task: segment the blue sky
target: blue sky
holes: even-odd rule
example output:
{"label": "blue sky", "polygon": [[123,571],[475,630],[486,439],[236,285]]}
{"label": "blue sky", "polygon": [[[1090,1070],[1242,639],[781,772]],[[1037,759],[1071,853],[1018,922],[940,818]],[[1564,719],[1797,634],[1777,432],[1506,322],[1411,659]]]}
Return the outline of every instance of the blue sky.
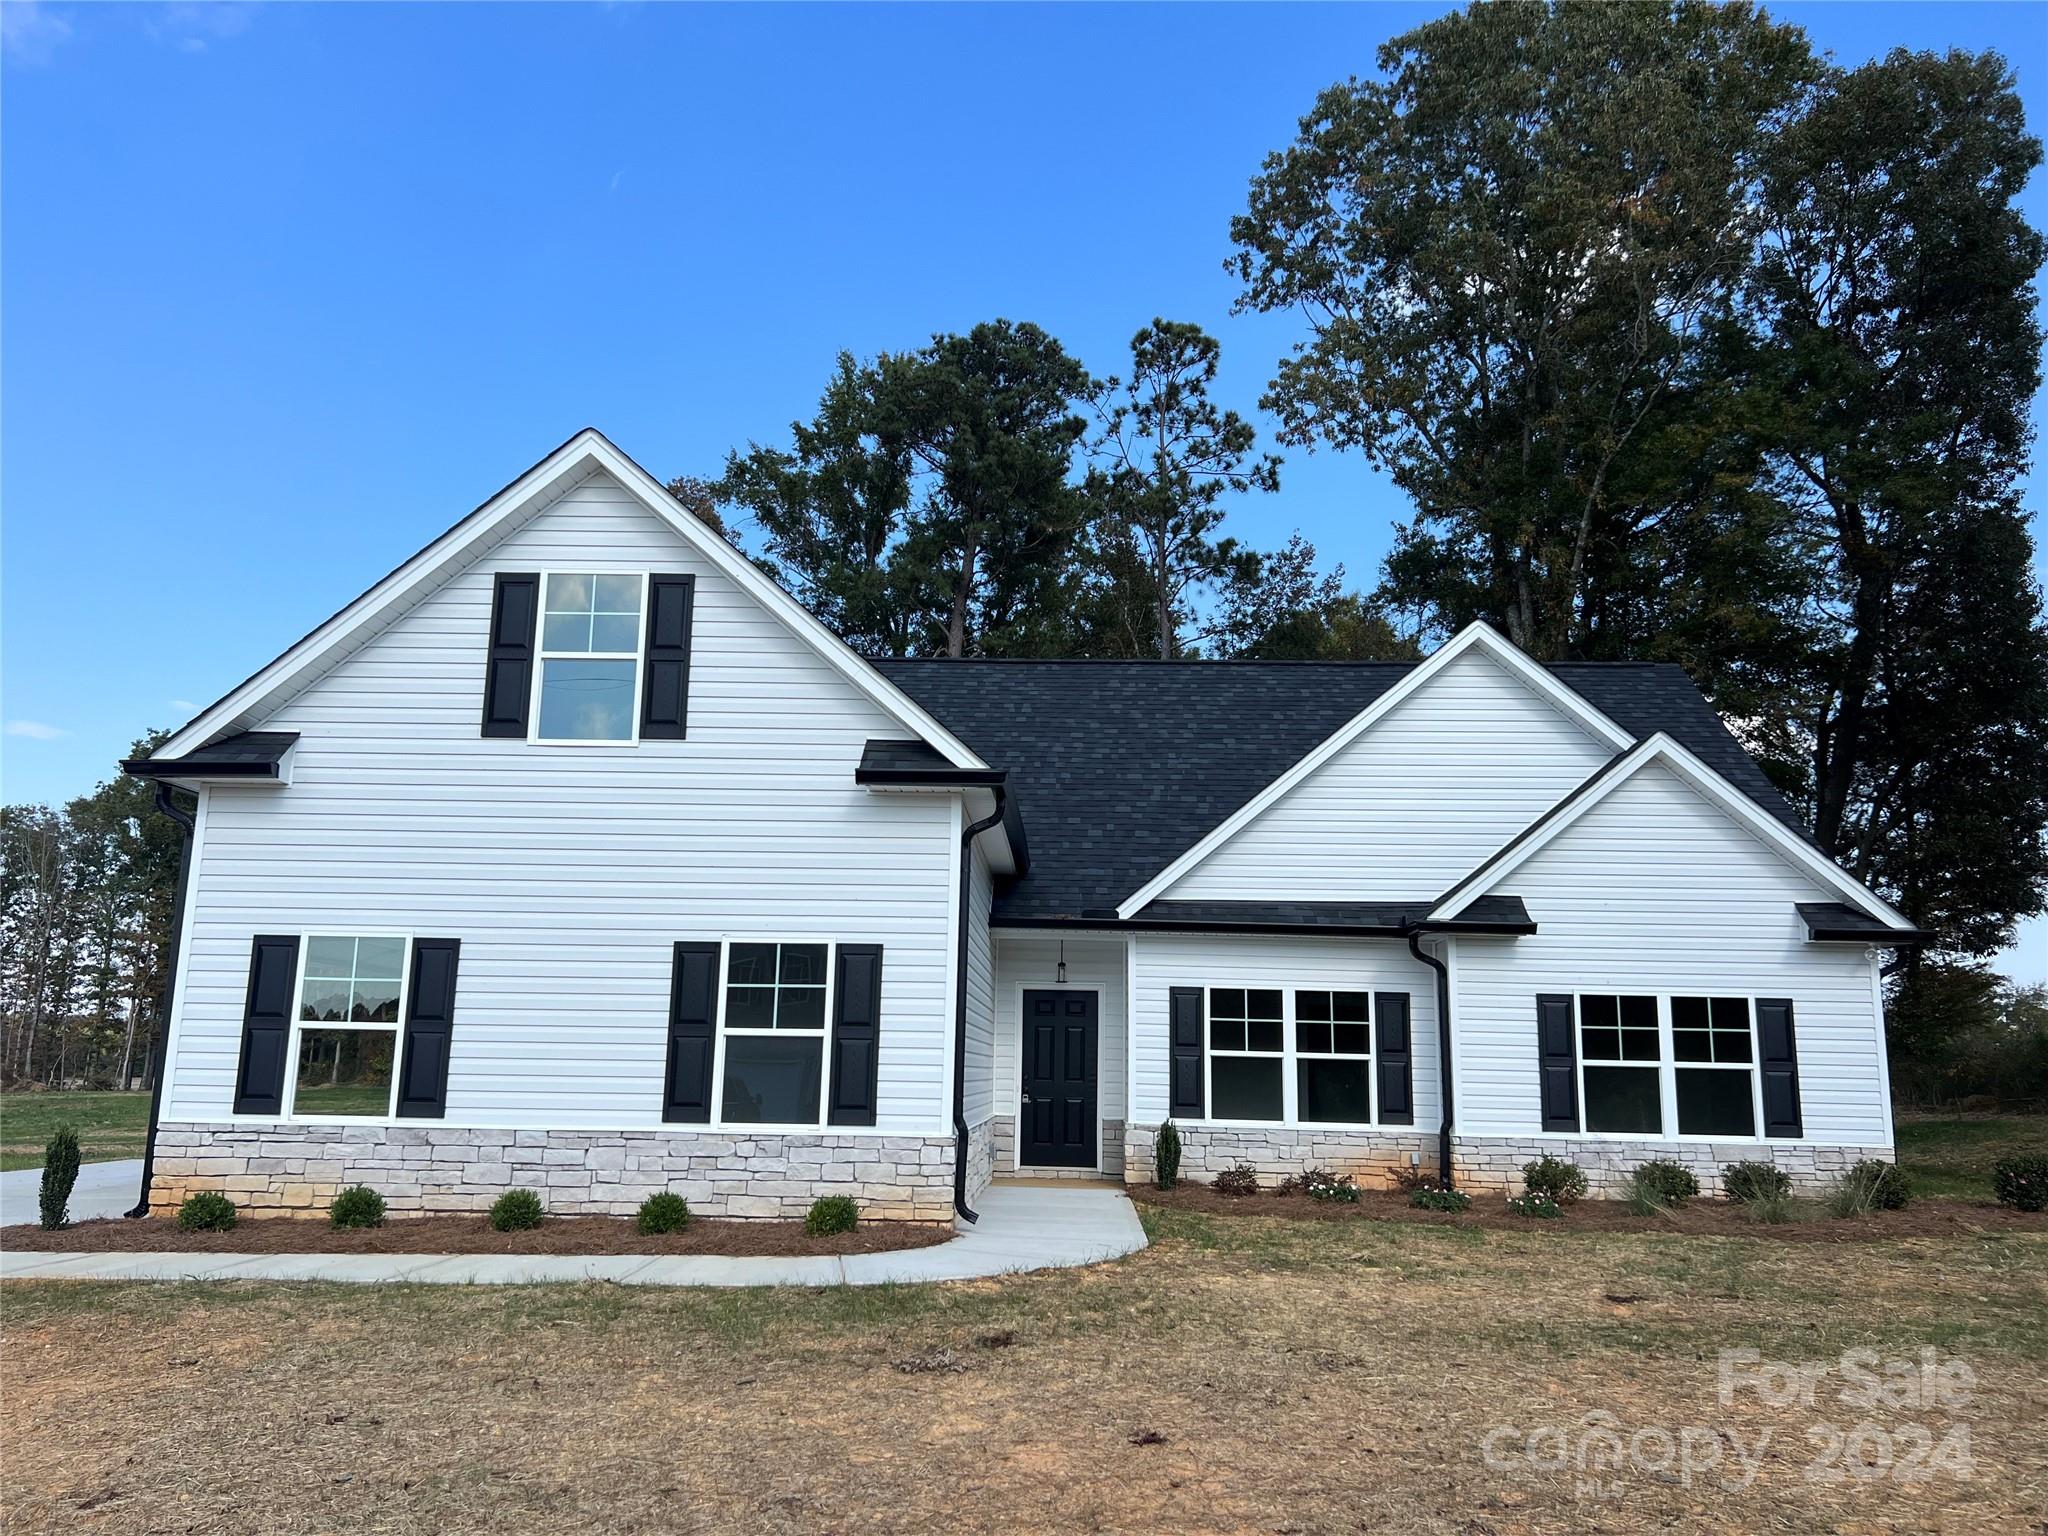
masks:
{"label": "blue sky", "polygon": [[[181,723],[581,425],[596,424],[656,473],[714,472],[732,445],[776,439],[813,404],[834,352],[901,348],[996,315],[1040,322],[1099,373],[1118,369],[1131,332],[1156,314],[1200,322],[1224,341],[1222,394],[1247,413],[1298,327],[1287,317],[1231,316],[1226,226],[1263,154],[1284,144],[1318,88],[1371,67],[1374,47],[1442,6],[839,7],[452,5],[82,6],[4,3],[0,101],[0,538],[0,790],[11,802],[87,791],[145,727]],[[2048,7],[2016,3],[1774,6],[1846,62],[1902,47],[1998,48],[2016,64],[2036,131],[2047,125]],[[1356,455],[1290,453],[1280,494],[1233,512],[1232,532],[1269,544],[1297,528],[1369,585],[1404,501]],[[2048,975],[2048,929],[2035,925],[2011,965],[2032,980]],[[2048,189],[2037,175],[2026,204],[2048,226]]]}

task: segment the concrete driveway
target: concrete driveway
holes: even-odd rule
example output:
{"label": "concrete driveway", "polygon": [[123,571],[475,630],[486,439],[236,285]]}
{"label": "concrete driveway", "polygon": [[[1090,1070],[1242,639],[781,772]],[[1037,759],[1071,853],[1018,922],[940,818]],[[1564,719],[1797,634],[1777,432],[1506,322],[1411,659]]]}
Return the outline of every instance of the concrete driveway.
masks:
{"label": "concrete driveway", "polygon": [[[120,1215],[133,1206],[139,1194],[142,1165],[140,1158],[82,1164],[69,1204],[70,1219],[75,1221]],[[0,1173],[0,1225],[33,1223],[39,1220],[38,1200],[41,1174],[40,1168]]]}

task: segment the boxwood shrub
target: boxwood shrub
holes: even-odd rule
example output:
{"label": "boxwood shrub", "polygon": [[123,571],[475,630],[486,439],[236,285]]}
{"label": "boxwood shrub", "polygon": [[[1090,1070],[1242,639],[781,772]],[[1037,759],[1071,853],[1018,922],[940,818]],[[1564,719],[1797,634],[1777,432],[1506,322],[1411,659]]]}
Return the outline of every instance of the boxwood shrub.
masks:
{"label": "boxwood shrub", "polygon": [[1723,1191],[1727,1199],[1743,1205],[1750,1205],[1762,1200],[1782,1199],[1790,1194],[1792,1187],[1791,1176],[1770,1162],[1743,1161],[1727,1165],[1722,1172]]}
{"label": "boxwood shrub", "polygon": [[1547,1155],[1523,1165],[1525,1193],[1543,1197],[1560,1207],[1572,1204],[1586,1195],[1588,1184],[1585,1174],[1577,1165],[1567,1160]]}
{"label": "boxwood shrub", "polygon": [[686,1198],[672,1192],[658,1192],[648,1196],[642,1203],[637,1214],[637,1228],[640,1233],[650,1235],[668,1234],[684,1230],[690,1219],[690,1212]]}
{"label": "boxwood shrub", "polygon": [[237,1214],[235,1204],[224,1195],[210,1191],[201,1191],[188,1196],[181,1205],[177,1217],[179,1229],[190,1231],[225,1231],[236,1226]]}
{"label": "boxwood shrub", "polygon": [[540,1225],[546,1214],[540,1195],[530,1189],[512,1189],[501,1194],[490,1207],[489,1216],[490,1224],[495,1230],[506,1232],[531,1229]]}
{"label": "boxwood shrub", "polygon": [[813,1236],[822,1236],[853,1232],[858,1225],[859,1215],[857,1203],[850,1196],[828,1196],[815,1199],[806,1216],[804,1224],[806,1233]]}
{"label": "boxwood shrub", "polygon": [[333,1228],[372,1228],[384,1225],[386,1208],[383,1198],[372,1188],[361,1184],[341,1190],[330,1204],[330,1221]]}
{"label": "boxwood shrub", "polygon": [[1698,1179],[1685,1165],[1668,1160],[1654,1159],[1637,1166],[1629,1175],[1625,1197],[1630,1208],[1636,1214],[1655,1214],[1681,1206],[1689,1199],[1699,1194]]}
{"label": "boxwood shrub", "polygon": [[1835,1185],[1829,1197],[1828,1207],[1832,1215],[1845,1218],[1864,1215],[1874,1211],[1903,1209],[1910,1203],[1911,1193],[1906,1174],[1895,1165],[1876,1159],[1865,1159],[1854,1164]]}
{"label": "boxwood shrub", "polygon": [[1999,1159],[1993,1167],[1993,1189],[1998,1201],[2023,1211],[2038,1212],[2048,1208],[2048,1154],[2026,1154]]}

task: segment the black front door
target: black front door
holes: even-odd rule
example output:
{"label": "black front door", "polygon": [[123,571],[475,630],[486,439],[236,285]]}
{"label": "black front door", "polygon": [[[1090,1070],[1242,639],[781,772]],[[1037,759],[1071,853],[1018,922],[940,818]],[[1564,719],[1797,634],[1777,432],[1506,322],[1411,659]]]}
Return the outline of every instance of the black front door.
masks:
{"label": "black front door", "polygon": [[1045,990],[1024,992],[1023,1009],[1019,1165],[1093,1168],[1097,1161],[1097,1121],[1098,997],[1094,992]]}

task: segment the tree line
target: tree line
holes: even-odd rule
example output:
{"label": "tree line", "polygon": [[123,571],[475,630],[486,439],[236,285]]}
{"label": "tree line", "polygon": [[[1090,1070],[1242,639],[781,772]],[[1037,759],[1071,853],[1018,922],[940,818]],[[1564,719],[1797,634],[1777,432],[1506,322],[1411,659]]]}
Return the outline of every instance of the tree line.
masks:
{"label": "tree line", "polygon": [[[1255,174],[1224,248],[1241,310],[1292,315],[1300,332],[1260,399],[1281,444],[1364,454],[1413,504],[1373,587],[1357,591],[1301,537],[1258,550],[1225,531],[1226,510],[1277,493],[1282,466],[1250,422],[1213,399],[1221,343],[1193,323],[1155,318],[1101,377],[1038,325],[998,318],[899,353],[835,359],[810,417],[670,490],[728,536],[865,655],[1402,659],[1484,620],[1541,660],[1651,660],[1683,665],[1806,818],[1819,845],[1937,936],[1892,976],[1895,1046],[1930,1061],[1991,1016],[1984,965],[2048,899],[2048,639],[2022,491],[2042,349],[2035,283],[2045,247],[2015,203],[2043,156],[1999,56],[1902,52],[1846,70],[1815,55],[1803,33],[1748,5],[1506,4],[1455,12],[1386,43],[1374,74],[1328,87]],[[16,963],[17,898],[34,906],[31,846],[70,846],[44,810],[8,810],[7,1070],[45,1059],[56,987],[102,988],[91,958]],[[97,933],[89,916],[49,916],[49,931]]]}

